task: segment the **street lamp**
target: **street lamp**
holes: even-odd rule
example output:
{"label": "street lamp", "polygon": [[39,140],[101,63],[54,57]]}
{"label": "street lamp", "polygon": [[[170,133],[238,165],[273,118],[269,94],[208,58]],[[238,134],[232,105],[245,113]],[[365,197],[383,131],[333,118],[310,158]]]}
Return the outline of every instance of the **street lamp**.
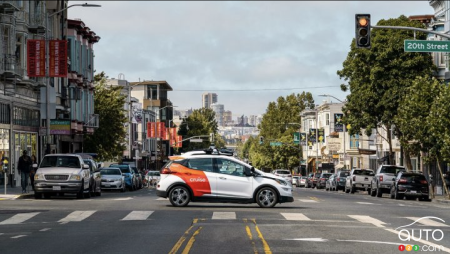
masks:
{"label": "street lamp", "polygon": [[49,19],[55,15],[64,11],[72,7],[78,6],[85,7],[101,7],[101,5],[84,3],[86,4],[74,4],[66,7],[49,15],[48,10],[46,13],[46,18],[45,37],[46,59],[46,68],[45,72],[46,80],[46,136],[48,149],[50,149],[50,119],[49,88],[50,84],[49,79],[49,55],[48,34],[48,25]]}
{"label": "street lamp", "polygon": [[[344,138],[343,136],[344,150],[344,169],[346,169],[347,168],[346,163],[346,124],[343,124],[343,132],[344,132],[343,134]],[[323,94],[318,96],[325,97],[330,97],[335,99],[342,103],[346,103],[345,102],[339,99],[334,96],[327,94]]]}

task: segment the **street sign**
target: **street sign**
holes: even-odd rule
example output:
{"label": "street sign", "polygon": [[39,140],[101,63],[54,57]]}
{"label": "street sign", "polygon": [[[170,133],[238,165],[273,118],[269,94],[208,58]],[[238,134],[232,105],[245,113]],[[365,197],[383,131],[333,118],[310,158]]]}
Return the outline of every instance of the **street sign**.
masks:
{"label": "street sign", "polygon": [[418,40],[405,40],[404,43],[404,52],[450,52],[450,41],[438,41]]}
{"label": "street sign", "polygon": [[194,142],[200,143],[204,141],[201,139],[190,139],[190,142],[196,143]]}
{"label": "street sign", "polygon": [[273,146],[282,146],[282,143],[280,142],[270,142],[270,145]]}

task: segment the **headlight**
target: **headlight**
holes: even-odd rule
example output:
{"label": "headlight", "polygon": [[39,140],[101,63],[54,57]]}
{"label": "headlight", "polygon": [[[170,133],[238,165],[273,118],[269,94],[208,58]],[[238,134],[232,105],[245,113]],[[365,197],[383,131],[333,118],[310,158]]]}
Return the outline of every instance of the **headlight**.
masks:
{"label": "headlight", "polygon": [[71,176],[69,180],[73,180],[77,181],[81,180],[81,176],[79,175],[74,174],[72,175]]}
{"label": "headlight", "polygon": [[281,185],[287,186],[289,184],[285,181],[280,179],[275,179],[275,181]]}
{"label": "headlight", "polygon": [[35,180],[44,180],[44,175],[41,173],[37,174],[35,174],[34,179]]}

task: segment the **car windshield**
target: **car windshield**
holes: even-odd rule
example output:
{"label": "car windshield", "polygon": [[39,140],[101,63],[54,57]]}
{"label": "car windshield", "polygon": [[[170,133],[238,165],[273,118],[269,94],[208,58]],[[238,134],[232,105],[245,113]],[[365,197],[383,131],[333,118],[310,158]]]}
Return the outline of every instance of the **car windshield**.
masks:
{"label": "car windshield", "polygon": [[137,168],[136,167],[132,167],[133,170],[135,174],[139,174],[139,172]]}
{"label": "car windshield", "polygon": [[148,174],[146,175],[153,176],[160,176],[160,172],[154,171],[156,172],[148,172]]}
{"label": "car windshield", "polygon": [[316,177],[320,177],[321,174],[319,173],[317,173],[313,176]]}
{"label": "car windshield", "polygon": [[78,157],[72,156],[45,156],[42,161],[40,165],[40,168],[51,167],[59,167],[76,168],[80,168],[80,161]]}
{"label": "car windshield", "polygon": [[370,176],[374,175],[373,171],[369,170],[354,170],[353,174],[356,175],[365,175]]}
{"label": "car windshield", "polygon": [[322,178],[328,178],[333,174],[330,173],[328,174],[324,174],[323,173]]}
{"label": "car windshield", "polygon": [[350,172],[346,171],[344,172],[340,172],[340,176],[339,174],[340,177],[345,177],[350,175]]}
{"label": "car windshield", "polygon": [[131,173],[131,171],[129,167],[130,166],[124,165],[110,165],[116,167],[120,169],[122,173]]}
{"label": "car windshield", "polygon": [[116,168],[105,168],[107,169],[103,169],[99,172],[101,172],[101,175],[120,175],[122,174],[120,169]]}
{"label": "car windshield", "polygon": [[401,171],[405,171],[405,169],[401,167],[389,166],[384,166],[386,167],[382,167],[382,170],[381,168],[380,173],[385,173],[396,174]]}
{"label": "car windshield", "polygon": [[285,170],[280,170],[276,171],[277,174],[284,175],[288,175],[291,173],[289,171]]}
{"label": "car windshield", "polygon": [[405,174],[401,176],[401,179],[405,179],[408,181],[406,182],[410,182],[414,181],[419,182],[423,180],[426,180],[425,176],[421,175],[411,175]]}

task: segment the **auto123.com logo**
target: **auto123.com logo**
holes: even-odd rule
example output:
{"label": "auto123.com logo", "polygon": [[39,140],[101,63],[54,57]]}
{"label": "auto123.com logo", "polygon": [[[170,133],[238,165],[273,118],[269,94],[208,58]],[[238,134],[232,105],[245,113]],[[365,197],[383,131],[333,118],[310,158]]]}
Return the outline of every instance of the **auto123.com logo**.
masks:
{"label": "auto123.com logo", "polygon": [[[430,216],[426,216],[416,220],[412,223],[407,225],[396,228],[395,230],[398,231],[398,236],[401,241],[408,242],[415,241],[415,242],[424,240],[426,241],[433,240],[437,242],[441,241],[444,237],[444,233],[441,229],[417,228],[411,228],[413,225],[421,220],[425,220],[434,219],[438,220],[442,222],[446,222],[442,219],[437,217]],[[409,244],[401,245],[397,248],[401,251],[431,251],[429,252],[437,251],[441,251],[444,247],[441,245],[434,245],[436,244],[428,245],[420,245],[415,244],[413,245]]]}

